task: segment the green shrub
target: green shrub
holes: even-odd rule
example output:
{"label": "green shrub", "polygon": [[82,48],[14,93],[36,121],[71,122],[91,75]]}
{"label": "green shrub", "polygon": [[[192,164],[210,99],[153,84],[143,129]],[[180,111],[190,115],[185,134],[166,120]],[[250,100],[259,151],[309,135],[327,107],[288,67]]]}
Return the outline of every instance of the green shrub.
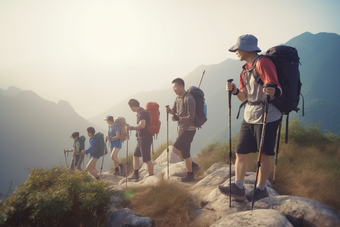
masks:
{"label": "green shrub", "polygon": [[65,167],[56,166],[51,169],[32,169],[28,179],[25,184],[21,184],[9,198],[3,200],[0,207],[0,224],[8,226],[78,226],[83,222],[83,226],[98,226],[98,224],[102,224],[107,217],[110,211],[111,199],[117,192],[110,187],[110,183],[105,182],[101,180],[93,180],[91,176],[85,171],[80,172],[78,171],[68,173]]}
{"label": "green shrub", "polygon": [[[310,121],[310,125],[309,126],[303,125],[299,119],[295,119],[290,121],[289,122],[288,132],[289,140],[295,141],[294,142],[299,145],[310,146],[322,146],[330,141],[320,129],[319,127],[322,123],[315,124]],[[284,128],[281,133],[281,140],[282,142],[285,138],[285,128]]]}

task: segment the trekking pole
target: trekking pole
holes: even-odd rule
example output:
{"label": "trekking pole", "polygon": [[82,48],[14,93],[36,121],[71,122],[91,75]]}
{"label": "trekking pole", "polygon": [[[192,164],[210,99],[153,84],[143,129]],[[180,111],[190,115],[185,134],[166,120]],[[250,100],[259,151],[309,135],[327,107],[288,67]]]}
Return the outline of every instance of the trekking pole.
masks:
{"label": "trekking pole", "polygon": [[[169,141],[168,143],[169,139],[168,141],[169,129],[169,113],[167,110],[167,179],[169,179]],[[167,105],[166,107],[168,110],[169,105]]]}
{"label": "trekking pole", "polygon": [[85,159],[84,161],[85,157],[85,154],[83,154],[83,171],[85,168]]}
{"label": "trekking pole", "polygon": [[68,164],[67,163],[66,153],[64,153],[66,165],[66,168]]}
{"label": "trekking pole", "polygon": [[[265,109],[263,121],[262,133],[260,143],[259,155],[258,156],[257,167],[255,179],[254,186],[254,191],[252,201],[252,210],[253,210],[255,195],[256,188],[259,171],[259,169],[261,165],[261,158],[264,141],[266,126],[267,117],[268,111],[268,107],[270,99],[270,96],[267,95],[265,106]],[[263,88],[270,87],[276,87],[276,84],[264,84]]]}
{"label": "trekking pole", "polygon": [[[231,160],[232,156],[231,145],[231,97],[232,91],[228,91],[228,101],[229,107],[228,106],[229,123],[228,125],[229,129],[229,170],[230,184],[231,186]],[[229,207],[231,207],[231,187],[229,187]],[[228,83],[230,83],[234,80],[229,78]]]}
{"label": "trekking pole", "polygon": [[[127,187],[127,177],[128,163],[128,148],[129,134],[129,130],[127,130],[127,134],[128,132],[126,143],[127,141],[126,156],[126,169],[125,173],[126,177],[126,189]],[[126,125],[129,126],[129,124]]]}
{"label": "trekking pole", "polygon": [[204,75],[205,73],[205,69],[204,71],[201,78],[198,88],[200,88],[201,83]]}
{"label": "trekking pole", "polygon": [[281,116],[279,128],[277,143],[276,150],[276,157],[274,157],[275,163],[273,177],[273,184],[275,184],[275,178],[277,165],[278,157],[279,148],[280,138],[281,128],[282,124],[283,114]]}
{"label": "trekking pole", "polygon": [[104,160],[107,143],[107,140],[105,140],[105,144],[103,154],[102,165],[101,166],[100,177],[102,174],[102,172]]}

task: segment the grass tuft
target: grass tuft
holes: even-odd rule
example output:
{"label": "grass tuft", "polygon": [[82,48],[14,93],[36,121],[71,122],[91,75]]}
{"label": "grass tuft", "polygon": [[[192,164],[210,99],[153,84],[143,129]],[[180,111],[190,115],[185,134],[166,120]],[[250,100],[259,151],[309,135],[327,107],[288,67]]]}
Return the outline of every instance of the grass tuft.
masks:
{"label": "grass tuft", "polygon": [[154,186],[138,186],[129,188],[124,194],[130,194],[125,199],[122,206],[128,208],[137,213],[143,216],[152,218],[155,222],[157,226],[168,227],[185,226],[189,226],[194,218],[194,201],[188,190],[182,185],[176,182],[166,180],[161,176],[158,184]]}

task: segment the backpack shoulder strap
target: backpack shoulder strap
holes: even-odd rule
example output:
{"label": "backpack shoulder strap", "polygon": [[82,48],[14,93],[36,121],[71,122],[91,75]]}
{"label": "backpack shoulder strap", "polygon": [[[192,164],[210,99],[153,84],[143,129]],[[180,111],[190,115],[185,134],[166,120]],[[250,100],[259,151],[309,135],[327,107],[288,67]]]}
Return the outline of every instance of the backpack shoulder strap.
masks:
{"label": "backpack shoulder strap", "polygon": [[258,61],[259,60],[263,57],[267,57],[264,55],[259,55],[259,56],[254,59],[256,60],[254,60],[251,68],[247,70],[245,67],[245,65],[242,67],[245,71],[249,72],[253,71],[253,73],[252,73],[255,80],[255,82],[256,82],[262,85],[262,87],[264,83],[263,82],[258,74],[257,70],[256,69],[256,65]]}

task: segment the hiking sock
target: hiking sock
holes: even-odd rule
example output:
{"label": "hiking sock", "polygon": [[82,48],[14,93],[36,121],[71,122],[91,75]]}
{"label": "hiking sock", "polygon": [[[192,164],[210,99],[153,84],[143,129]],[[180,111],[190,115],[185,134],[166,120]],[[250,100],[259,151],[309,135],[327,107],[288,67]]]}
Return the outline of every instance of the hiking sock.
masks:
{"label": "hiking sock", "polygon": [[237,180],[235,180],[235,184],[239,189],[243,189],[244,184],[244,180],[235,179]]}
{"label": "hiking sock", "polygon": [[138,174],[139,170],[134,170],[134,175],[138,176]]}
{"label": "hiking sock", "polygon": [[258,184],[257,187],[259,189],[262,191],[265,189],[265,185],[263,186],[262,186]]}
{"label": "hiking sock", "polygon": [[116,173],[119,172],[119,167],[116,167],[115,170]]}
{"label": "hiking sock", "polygon": [[120,168],[123,168],[123,164],[121,162],[119,165]]}

